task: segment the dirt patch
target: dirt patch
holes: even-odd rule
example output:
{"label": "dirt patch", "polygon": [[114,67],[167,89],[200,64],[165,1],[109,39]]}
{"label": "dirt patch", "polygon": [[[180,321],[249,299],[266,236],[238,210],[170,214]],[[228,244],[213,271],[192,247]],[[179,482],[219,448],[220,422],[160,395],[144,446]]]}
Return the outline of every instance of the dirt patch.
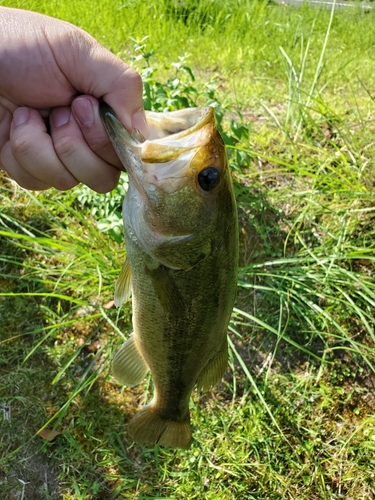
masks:
{"label": "dirt patch", "polygon": [[0,470],[0,490],[2,500],[56,500],[61,499],[57,470],[53,467],[48,459],[38,448],[37,444],[32,444],[23,448],[11,461],[12,465],[6,470]]}

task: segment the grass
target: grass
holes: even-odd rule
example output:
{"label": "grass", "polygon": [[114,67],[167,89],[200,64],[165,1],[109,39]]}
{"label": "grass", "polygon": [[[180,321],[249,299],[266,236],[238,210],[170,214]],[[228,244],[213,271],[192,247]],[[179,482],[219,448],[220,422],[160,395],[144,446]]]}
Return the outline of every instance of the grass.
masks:
{"label": "grass", "polygon": [[[133,390],[120,387],[110,376],[110,357],[131,330],[131,305],[118,311],[112,308],[113,285],[124,259],[118,211],[126,185],[126,176],[116,191],[103,197],[80,186],[67,193],[27,193],[3,176],[0,181],[0,490],[2,498],[79,499],[293,499],[367,499],[375,496],[375,446],[374,385],[375,381],[374,282],[374,107],[372,84],[374,51],[373,12],[329,12],[304,7],[296,9],[259,2],[234,1],[168,2],[101,2],[95,4],[33,1],[11,4],[43,12],[80,24],[114,52],[138,67],[145,81],[145,105],[158,110],[213,103],[230,156],[239,211],[241,250],[238,295],[229,330],[231,350],[229,368],[221,384],[211,393],[193,396],[191,406],[194,440],[189,452],[143,447],[130,443],[125,425],[152,392],[151,380]],[[44,427],[62,432],[52,442],[42,440],[35,432]]]}

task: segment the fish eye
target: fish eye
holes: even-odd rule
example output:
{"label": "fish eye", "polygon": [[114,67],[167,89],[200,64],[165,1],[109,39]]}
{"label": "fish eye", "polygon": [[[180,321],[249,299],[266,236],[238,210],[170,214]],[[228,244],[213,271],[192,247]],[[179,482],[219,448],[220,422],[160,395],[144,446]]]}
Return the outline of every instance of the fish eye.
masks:
{"label": "fish eye", "polygon": [[219,172],[216,168],[212,167],[207,167],[198,174],[198,182],[201,188],[205,191],[209,191],[216,187],[218,185],[220,178]]}

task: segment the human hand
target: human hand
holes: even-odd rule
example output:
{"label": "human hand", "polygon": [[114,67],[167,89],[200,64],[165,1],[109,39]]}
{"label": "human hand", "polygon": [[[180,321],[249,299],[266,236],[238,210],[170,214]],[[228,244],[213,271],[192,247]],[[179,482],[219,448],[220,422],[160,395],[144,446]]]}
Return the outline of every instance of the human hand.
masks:
{"label": "human hand", "polygon": [[130,133],[135,127],[147,138],[148,132],[142,101],[142,83],[139,75],[102,46],[86,32],[68,23],[35,13],[11,8],[0,7],[0,166],[24,188],[42,191],[52,186],[62,190],[70,189],[81,181],[97,192],[108,192],[116,186],[122,166],[111,145],[100,119],[98,109],[99,99],[104,99],[113,109]]}

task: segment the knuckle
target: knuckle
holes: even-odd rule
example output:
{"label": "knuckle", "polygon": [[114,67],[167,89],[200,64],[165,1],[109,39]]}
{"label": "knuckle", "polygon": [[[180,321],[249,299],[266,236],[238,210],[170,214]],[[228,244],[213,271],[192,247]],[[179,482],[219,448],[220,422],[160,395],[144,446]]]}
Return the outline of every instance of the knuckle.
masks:
{"label": "knuckle", "polygon": [[32,139],[30,135],[19,134],[21,135],[17,135],[11,139],[11,148],[14,156],[21,158],[32,154],[35,143]]}
{"label": "knuckle", "polygon": [[74,143],[70,137],[68,136],[63,136],[56,139],[55,137],[54,142],[54,148],[56,152],[59,157],[65,160],[75,155],[76,149]]}
{"label": "knuckle", "polygon": [[92,150],[96,153],[99,153],[107,150],[109,145],[108,140],[108,138],[103,136],[91,136],[86,138],[87,143],[91,150]]}
{"label": "knuckle", "polygon": [[66,191],[70,189],[71,189],[78,184],[78,181],[73,177],[69,175],[70,176],[62,175],[57,175],[52,179],[51,183],[55,188],[61,191]]}
{"label": "knuckle", "polygon": [[128,67],[125,71],[125,76],[128,81],[129,79],[129,84],[138,90],[142,90],[142,80],[140,74],[131,67]]}

